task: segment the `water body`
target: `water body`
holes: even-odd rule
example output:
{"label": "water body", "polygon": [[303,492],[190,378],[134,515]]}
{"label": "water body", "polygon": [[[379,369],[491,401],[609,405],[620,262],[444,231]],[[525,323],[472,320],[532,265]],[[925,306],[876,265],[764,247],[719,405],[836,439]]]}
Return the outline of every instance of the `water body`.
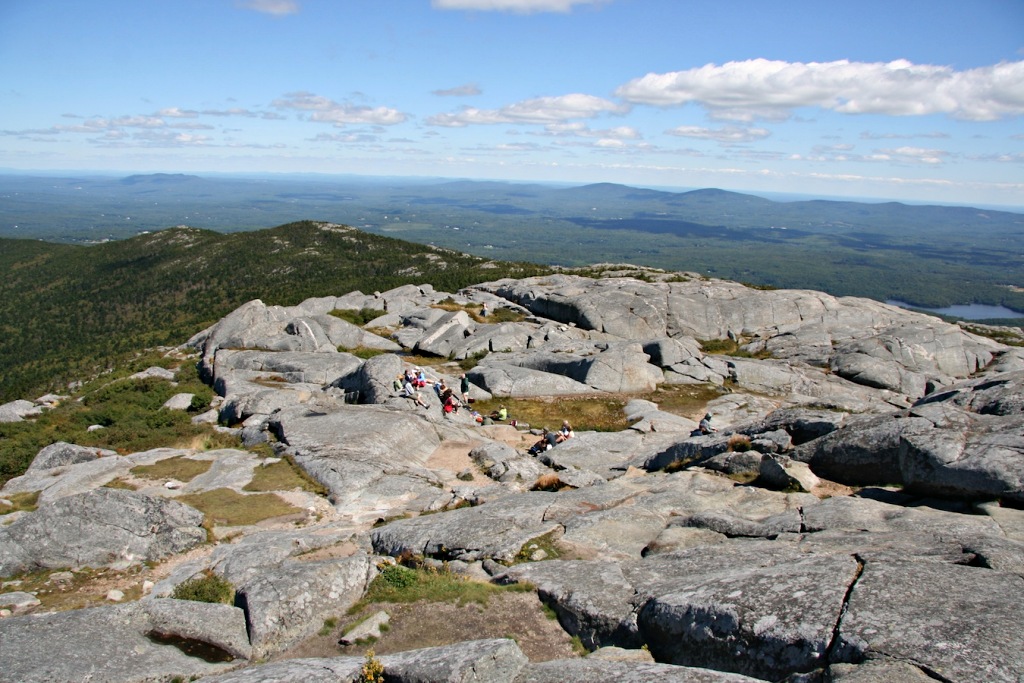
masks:
{"label": "water body", "polygon": [[889,300],[885,303],[903,308],[912,308],[933,313],[960,318],[966,320],[996,319],[1011,318],[1017,319],[1024,318],[1024,314],[1003,306],[996,306],[979,304],[957,305],[944,308],[925,308],[916,306],[897,300]]}

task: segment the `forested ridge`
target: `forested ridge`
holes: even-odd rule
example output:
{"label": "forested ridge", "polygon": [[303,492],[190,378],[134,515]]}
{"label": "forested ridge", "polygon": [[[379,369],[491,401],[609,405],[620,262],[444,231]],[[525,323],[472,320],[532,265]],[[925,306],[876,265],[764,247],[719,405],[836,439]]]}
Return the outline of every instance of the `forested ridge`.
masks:
{"label": "forested ridge", "polygon": [[2,240],[0,250],[0,374],[0,402],[32,397],[97,372],[141,349],[164,345],[179,345],[244,302],[259,298],[270,304],[293,305],[309,297],[384,290],[411,283],[426,283],[450,292],[467,285],[508,276],[519,278],[549,271],[535,264],[497,262],[337,226],[302,221],[260,231],[226,234],[192,228],[180,227],[91,246],[76,246],[25,240]]}

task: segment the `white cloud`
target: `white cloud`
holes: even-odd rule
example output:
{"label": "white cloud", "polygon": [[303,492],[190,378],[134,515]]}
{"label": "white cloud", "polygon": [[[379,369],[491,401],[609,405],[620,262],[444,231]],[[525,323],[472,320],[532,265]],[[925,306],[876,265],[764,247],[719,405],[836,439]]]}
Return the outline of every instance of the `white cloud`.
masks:
{"label": "white cloud", "polygon": [[571,137],[594,138],[624,140],[636,140],[642,137],[638,130],[631,126],[621,126],[609,129],[595,130],[580,122],[573,122],[569,123],[559,123],[549,124],[544,127],[544,132],[537,134],[561,137]]}
{"label": "white cloud", "polygon": [[272,105],[280,109],[292,109],[312,112],[309,117],[310,121],[329,123],[339,127],[352,124],[393,125],[405,122],[408,117],[397,110],[385,107],[372,107],[338,103],[324,97],[305,92],[288,93],[282,98],[274,101]]}
{"label": "white cloud", "polygon": [[467,107],[456,113],[435,115],[427,120],[427,124],[448,127],[461,127],[480,124],[554,124],[574,119],[594,117],[604,113],[625,113],[629,108],[598,97],[576,93],[562,96],[534,98],[503,107],[497,110],[485,110]]}
{"label": "white cloud", "polygon": [[878,160],[897,161],[907,163],[921,163],[933,165],[940,164],[950,155],[947,151],[905,146],[897,148],[876,150],[875,156],[882,157]]}
{"label": "white cloud", "polygon": [[496,11],[511,12],[526,14],[544,12],[570,12],[575,5],[598,5],[603,4],[612,0],[432,0],[431,4],[435,9],[450,10]]}
{"label": "white cloud", "polygon": [[245,9],[251,10],[276,16],[283,16],[291,14],[295,14],[299,12],[299,3],[295,0],[236,0],[236,6]]}
{"label": "white cloud", "polygon": [[949,133],[936,131],[934,132],[924,132],[905,134],[907,133],[893,133],[887,134],[867,132],[867,131],[860,134],[861,139],[868,140],[901,139],[930,138],[928,139],[946,139],[950,137]]}
{"label": "white cloud", "polygon": [[482,91],[476,83],[468,83],[453,88],[436,90],[432,91],[432,94],[439,96],[456,96],[460,97],[471,96],[476,96],[482,94]]}
{"label": "white cloud", "polygon": [[694,126],[681,126],[665,131],[670,135],[682,137],[711,140],[723,144],[733,144],[751,142],[769,137],[771,132],[763,128],[726,127],[717,129],[713,129]]}
{"label": "white cloud", "polygon": [[169,108],[166,108],[158,111],[155,115],[160,117],[175,118],[194,118],[198,117],[199,113],[193,110],[182,110],[176,107]]}
{"label": "white cloud", "polygon": [[615,94],[629,102],[658,106],[675,106],[696,103],[708,108],[716,118],[740,120],[786,117],[796,108],[815,107],[848,114],[924,115],[946,114],[959,119],[986,121],[1024,114],[1024,62],[1012,62],[962,71],[943,66],[917,65],[905,60],[882,63],[851,62],[846,60],[823,63],[803,63],[754,59],[720,65],[710,64],[689,70],[665,73],[651,73],[620,86]]}

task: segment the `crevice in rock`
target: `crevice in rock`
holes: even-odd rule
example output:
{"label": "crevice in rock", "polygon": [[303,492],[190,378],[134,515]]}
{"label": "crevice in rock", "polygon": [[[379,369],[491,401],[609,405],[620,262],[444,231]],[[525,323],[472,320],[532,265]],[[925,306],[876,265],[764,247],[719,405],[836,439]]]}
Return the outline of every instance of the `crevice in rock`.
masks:
{"label": "crevice in rock", "polygon": [[943,676],[925,665],[915,663],[914,666],[919,669],[922,673],[930,678],[943,683],[955,683],[953,680]]}
{"label": "crevice in rock", "polygon": [[865,560],[858,554],[854,552],[853,557],[857,563],[857,569],[845,592],[841,606],[835,623],[833,627],[831,637],[828,645],[825,650],[824,661],[826,665],[834,663],[833,658],[834,651],[838,644],[840,639],[840,633],[842,622],[849,608],[849,605],[852,594],[864,571],[866,564]]}
{"label": "crevice in rock", "polygon": [[235,658],[225,650],[213,644],[196,639],[186,638],[176,634],[166,633],[154,630],[146,633],[146,637],[151,641],[157,644],[174,646],[188,656],[198,658],[210,663],[232,662]]}
{"label": "crevice in rock", "polygon": [[233,602],[233,606],[241,609],[244,614],[247,636],[250,642],[252,642],[252,626],[251,617],[246,594],[242,591],[236,591]]}
{"label": "crevice in rock", "polygon": [[799,533],[804,534],[808,533],[808,531],[805,522],[806,521],[805,514],[805,510],[803,506],[798,506],[797,510],[799,517],[800,522],[799,527]]}

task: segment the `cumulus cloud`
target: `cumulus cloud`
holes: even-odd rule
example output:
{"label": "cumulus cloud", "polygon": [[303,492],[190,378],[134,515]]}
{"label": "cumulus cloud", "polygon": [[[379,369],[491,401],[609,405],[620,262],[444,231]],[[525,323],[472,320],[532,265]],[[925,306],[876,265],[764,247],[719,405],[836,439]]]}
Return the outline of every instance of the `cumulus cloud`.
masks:
{"label": "cumulus cloud", "polygon": [[470,83],[448,89],[432,90],[432,94],[439,96],[475,96],[479,95],[483,92],[476,83]]}
{"label": "cumulus cloud", "polygon": [[542,135],[608,139],[623,140],[634,140],[642,137],[638,130],[631,126],[621,126],[609,129],[595,130],[580,122],[573,122],[569,123],[558,123],[545,125]]}
{"label": "cumulus cloud", "polygon": [[877,150],[873,155],[869,156],[869,160],[886,161],[896,161],[906,163],[920,163],[932,165],[941,164],[950,155],[947,151],[905,146],[903,147]]}
{"label": "cumulus cloud", "polygon": [[601,5],[611,0],[432,0],[432,5],[435,9],[450,10],[498,11],[520,13],[524,14],[546,12],[558,12],[563,13],[570,12],[575,5]]}
{"label": "cumulus cloud", "polygon": [[677,106],[694,103],[704,106],[717,118],[739,120],[786,117],[796,108],[815,107],[847,114],[883,114],[900,116],[942,114],[965,120],[988,121],[1024,114],[1024,62],[1009,62],[962,71],[945,66],[919,65],[903,60],[881,63],[852,62],[845,60],[822,63],[804,63],[753,59],[666,73],[651,73],[620,86],[614,94],[631,103],[659,106]]}
{"label": "cumulus cloud", "polygon": [[403,113],[391,108],[361,106],[336,102],[327,98],[306,92],[287,93],[283,98],[275,100],[272,105],[280,109],[291,109],[312,112],[309,116],[310,121],[329,123],[339,127],[352,124],[393,125],[403,123],[408,117]]}
{"label": "cumulus cloud", "polygon": [[276,16],[282,16],[299,13],[299,3],[295,0],[236,0],[236,6],[245,9]]}
{"label": "cumulus cloud", "polygon": [[509,105],[496,110],[485,110],[467,107],[456,113],[435,115],[427,120],[427,124],[448,127],[462,127],[479,124],[553,124],[581,118],[590,118],[606,113],[625,113],[628,108],[605,99],[577,93],[562,96],[534,98]]}
{"label": "cumulus cloud", "polygon": [[717,129],[713,129],[694,126],[681,126],[665,131],[670,135],[681,137],[710,140],[726,145],[751,142],[769,137],[771,133],[767,129],[761,128],[726,127]]}

